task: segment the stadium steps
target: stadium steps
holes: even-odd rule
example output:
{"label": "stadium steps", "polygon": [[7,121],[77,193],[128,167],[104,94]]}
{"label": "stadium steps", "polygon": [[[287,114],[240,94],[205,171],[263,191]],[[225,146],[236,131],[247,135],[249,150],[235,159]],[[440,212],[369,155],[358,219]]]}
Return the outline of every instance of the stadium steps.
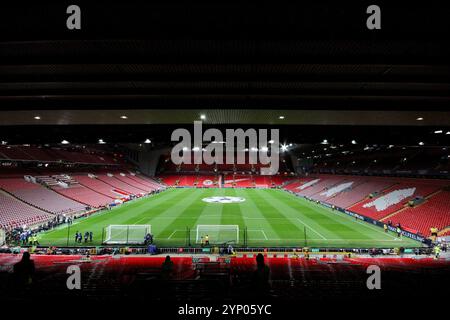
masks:
{"label": "stadium steps", "polygon": [[[310,198],[315,199],[314,196],[320,195],[320,193],[325,192],[323,191],[328,190],[338,185],[347,181],[347,179],[345,178],[331,182],[332,184],[324,186],[323,187],[322,189],[314,193],[309,196]],[[314,184],[313,186],[310,187],[314,187]]]}
{"label": "stadium steps", "polygon": [[83,204],[88,206],[90,205],[86,203],[82,201],[81,201],[69,196],[59,192],[57,189],[51,189],[55,192],[61,195],[62,196],[72,200]]}
{"label": "stadium steps", "polygon": [[[115,199],[111,197],[111,195],[106,194],[95,189],[91,187],[86,184],[82,183],[78,181],[79,184],[95,192],[110,198],[113,199]],[[109,185],[109,186],[113,187],[113,186],[99,179],[95,178],[94,178],[104,183]],[[114,187],[113,191],[114,190],[120,190],[119,188]],[[121,190],[122,191],[124,192],[126,191]]]}
{"label": "stadium steps", "polygon": [[[378,194],[374,197],[373,198],[369,198],[369,195],[364,199],[353,204],[345,208],[348,209],[349,209],[360,204],[369,200],[373,200],[378,198],[388,193],[385,191],[389,191],[395,187],[393,186],[399,185],[397,184],[399,183],[395,182],[385,188],[381,190],[379,190]],[[385,218],[384,216],[383,220]]]}
{"label": "stadium steps", "polygon": [[346,207],[345,209],[347,209],[351,207],[355,206],[369,199],[368,196],[367,197],[361,200]]}
{"label": "stadium steps", "polygon": [[[404,207],[386,216],[379,220],[379,221],[383,222],[392,217],[403,211],[404,211],[410,208],[407,204]],[[426,202],[425,200],[424,204]],[[423,204],[422,202],[421,206]]]}
{"label": "stadium steps", "polygon": [[[60,192],[56,189],[51,189],[55,192],[67,198],[80,203],[84,204],[84,205],[92,207],[92,205],[83,201],[79,199],[77,199],[66,194],[64,194]],[[115,200],[112,197],[108,196],[105,195],[87,187],[81,184],[79,184],[79,185],[96,193],[96,194],[110,198],[111,200]]]}
{"label": "stadium steps", "polygon": [[[155,186],[148,181],[145,180],[138,176],[138,177],[132,175],[128,175],[128,178],[138,183],[139,183],[144,186],[152,188],[155,188]],[[156,184],[161,184],[160,182],[156,181],[153,182]]]}
{"label": "stadium steps", "polygon": [[54,213],[44,208],[39,207],[28,202],[16,196],[12,193],[4,189],[0,188],[0,191],[2,191],[12,197],[19,201],[24,203],[39,210],[43,211],[50,214],[54,215]]}
{"label": "stadium steps", "polygon": [[425,199],[428,199],[442,192],[442,189],[441,189],[439,190],[438,190],[425,197]]}
{"label": "stadium steps", "polygon": [[[151,188],[141,183],[134,180],[135,179],[130,179],[130,177],[126,175],[124,180],[120,177],[115,175],[114,178],[115,178],[120,181],[125,183],[130,186],[141,190],[145,192],[146,193],[151,192],[147,190],[149,189],[147,188]],[[134,185],[129,182],[135,183]]]}
{"label": "stadium steps", "polygon": [[298,179],[293,179],[295,180],[291,180],[283,182],[281,185],[282,188],[285,188],[292,184],[298,183],[302,180]]}
{"label": "stadium steps", "polygon": [[132,185],[129,183],[125,181],[118,178],[114,175],[113,178],[133,188],[138,189],[145,193],[148,193],[148,191],[144,190],[138,186],[134,185]]}
{"label": "stadium steps", "polygon": [[440,230],[438,233],[438,236],[442,236],[450,234],[450,226],[449,226],[445,228]]}
{"label": "stadium steps", "polygon": [[[379,220],[383,222],[386,220],[396,215],[401,212],[411,208],[411,207],[408,206],[408,203],[406,203],[403,208],[392,213],[387,216]],[[412,208],[415,208],[419,207],[427,203],[427,200],[433,196],[438,194],[443,191],[441,190],[439,190],[423,198],[426,200]]]}

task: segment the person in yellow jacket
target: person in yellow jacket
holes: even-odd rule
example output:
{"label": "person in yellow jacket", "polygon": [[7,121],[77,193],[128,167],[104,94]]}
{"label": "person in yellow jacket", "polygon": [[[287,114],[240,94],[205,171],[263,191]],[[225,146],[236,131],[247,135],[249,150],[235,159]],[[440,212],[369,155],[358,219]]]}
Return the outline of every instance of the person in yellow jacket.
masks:
{"label": "person in yellow jacket", "polygon": [[436,227],[432,227],[431,229],[430,227],[431,236],[437,237],[438,233],[438,229]]}
{"label": "person in yellow jacket", "polygon": [[438,235],[438,229],[435,227],[431,227],[430,230],[431,235],[431,239],[433,242],[437,240],[436,239]]}
{"label": "person in yellow jacket", "polygon": [[439,246],[435,246],[433,249],[435,255],[435,259],[439,259],[440,255],[441,249]]}

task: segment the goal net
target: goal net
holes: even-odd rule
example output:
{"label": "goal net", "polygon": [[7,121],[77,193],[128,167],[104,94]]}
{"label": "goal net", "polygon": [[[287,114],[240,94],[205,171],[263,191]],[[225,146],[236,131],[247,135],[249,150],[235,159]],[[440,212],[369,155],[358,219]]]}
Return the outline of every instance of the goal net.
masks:
{"label": "goal net", "polygon": [[202,240],[208,239],[210,244],[218,244],[231,243],[235,244],[239,243],[239,225],[197,225],[196,232],[196,243],[202,243]]}
{"label": "goal net", "polygon": [[104,244],[143,244],[145,241],[145,236],[149,233],[151,233],[151,225],[110,225],[106,228]]}

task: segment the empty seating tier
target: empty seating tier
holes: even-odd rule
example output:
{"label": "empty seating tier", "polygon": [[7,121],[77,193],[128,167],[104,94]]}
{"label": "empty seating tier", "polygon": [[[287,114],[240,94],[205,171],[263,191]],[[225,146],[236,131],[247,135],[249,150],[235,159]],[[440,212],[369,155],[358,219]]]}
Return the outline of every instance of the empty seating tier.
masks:
{"label": "empty seating tier", "polygon": [[46,188],[39,184],[28,182],[23,179],[0,179],[0,187],[12,194],[16,197],[25,202],[40,209],[56,214],[62,214],[67,213],[69,214],[85,210],[85,205],[67,198],[51,190]]}
{"label": "empty seating tier", "polygon": [[411,207],[401,211],[389,218],[395,224],[399,223],[403,226],[407,226],[412,231],[418,232],[429,237],[431,227],[435,227],[439,229],[443,229],[450,226],[450,192],[442,191],[432,196],[423,203],[420,204],[415,207]]}
{"label": "empty seating tier", "polygon": [[29,226],[41,223],[46,221],[53,217],[52,215],[48,213],[38,209],[18,200],[11,196],[0,191],[0,227],[2,228],[9,229],[17,227],[21,227],[25,225]]}

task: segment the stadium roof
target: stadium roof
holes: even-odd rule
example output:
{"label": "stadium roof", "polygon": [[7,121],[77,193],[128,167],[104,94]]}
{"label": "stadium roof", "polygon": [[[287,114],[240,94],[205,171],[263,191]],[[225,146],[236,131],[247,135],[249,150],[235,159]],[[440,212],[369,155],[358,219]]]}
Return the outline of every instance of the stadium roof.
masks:
{"label": "stadium roof", "polygon": [[0,120],[0,125],[10,126],[17,125],[144,125],[158,125],[191,124],[195,121],[202,121],[206,125],[271,125],[275,126],[294,125],[338,125],[373,126],[450,126],[450,111],[396,111],[362,110],[291,110],[284,109],[272,110],[238,109],[129,109],[106,110],[49,110],[3,111]]}
{"label": "stadium roof", "polygon": [[[83,13],[83,27],[79,32],[66,30],[61,12],[65,13],[65,4],[47,4],[42,1],[25,5],[12,3],[1,4],[4,14],[0,22],[0,138],[19,141],[34,139],[37,134],[49,141],[55,132],[75,136],[80,130],[74,131],[71,125],[83,126],[83,133],[97,135],[89,126],[103,124],[110,135],[134,136],[160,135],[160,125],[188,124],[205,113],[207,125],[240,125],[294,126],[285,130],[291,135],[310,136],[311,126],[326,126],[325,131],[341,135],[348,131],[329,126],[371,126],[358,132],[362,136],[382,139],[396,136],[391,129],[374,128],[401,126],[399,135],[416,140],[415,134],[427,134],[437,128],[450,128],[450,41],[450,21],[444,11],[431,0],[426,7],[407,2],[408,11],[401,2],[383,4],[383,28],[377,33],[360,26],[366,19],[365,6],[359,2],[330,2],[290,3],[281,1],[273,5],[256,2],[243,3],[230,1],[148,2],[95,2],[80,3]],[[322,139],[323,128],[314,130],[315,139]],[[346,139],[351,139],[354,132],[350,132]]]}

